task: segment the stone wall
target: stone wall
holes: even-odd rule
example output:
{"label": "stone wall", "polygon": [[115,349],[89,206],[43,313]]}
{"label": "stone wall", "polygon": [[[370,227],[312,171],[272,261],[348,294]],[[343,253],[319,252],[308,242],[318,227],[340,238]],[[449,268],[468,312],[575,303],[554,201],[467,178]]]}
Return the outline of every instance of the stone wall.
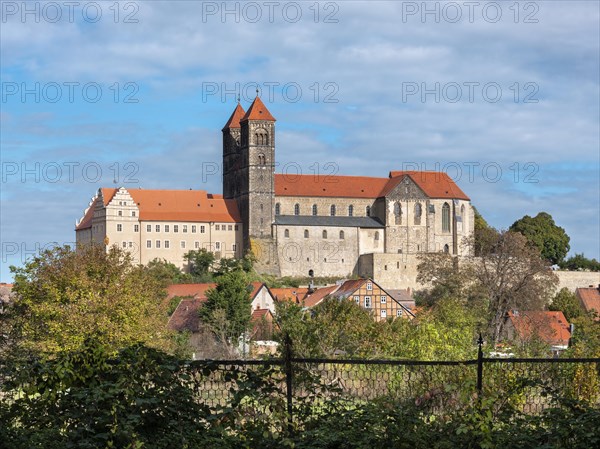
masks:
{"label": "stone wall", "polygon": [[555,273],[559,279],[559,283],[558,290],[566,287],[574,293],[576,288],[583,288],[591,286],[596,287],[600,284],[600,272],[572,271],[556,271]]}

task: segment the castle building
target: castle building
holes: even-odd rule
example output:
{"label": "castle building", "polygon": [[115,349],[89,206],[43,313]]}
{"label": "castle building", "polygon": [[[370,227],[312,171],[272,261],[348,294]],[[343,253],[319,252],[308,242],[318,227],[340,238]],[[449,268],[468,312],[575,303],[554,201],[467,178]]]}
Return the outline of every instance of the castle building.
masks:
{"label": "castle building", "polygon": [[464,243],[474,232],[474,212],[469,198],[446,173],[421,171],[390,171],[387,177],[275,174],[276,120],[258,96],[246,112],[239,102],[223,129],[223,195],[218,195],[200,191],[152,190],[116,188],[100,188],[76,226],[77,243],[90,242],[119,245],[130,250],[137,262],[146,264],[155,258],[166,259],[185,269],[184,254],[192,249],[207,248],[220,257],[241,257],[249,248],[257,257],[257,270],[283,276],[346,276],[355,274],[374,279],[388,288],[415,287],[417,255],[426,252],[444,252],[460,256],[468,253],[470,247]]}

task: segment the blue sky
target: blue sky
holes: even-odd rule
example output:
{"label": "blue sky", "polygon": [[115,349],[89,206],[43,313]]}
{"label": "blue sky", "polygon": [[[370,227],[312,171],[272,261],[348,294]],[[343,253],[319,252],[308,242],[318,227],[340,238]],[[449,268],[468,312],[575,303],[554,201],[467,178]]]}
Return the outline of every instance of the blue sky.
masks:
{"label": "blue sky", "polygon": [[273,2],[207,2],[193,1],[81,2],[73,7],[61,2],[1,2],[0,43],[1,66],[0,141],[2,166],[1,203],[2,282],[10,280],[9,265],[18,264],[42,246],[75,241],[74,225],[98,187],[201,189],[221,193],[219,174],[210,174],[221,161],[221,129],[235,106],[235,91],[241,90],[243,107],[247,108],[258,84],[264,101],[277,119],[277,170],[380,176],[404,168],[442,169],[451,174],[492,226],[506,228],[523,215],[547,211],[571,236],[571,252],[600,258],[599,2],[594,1],[478,2]]}

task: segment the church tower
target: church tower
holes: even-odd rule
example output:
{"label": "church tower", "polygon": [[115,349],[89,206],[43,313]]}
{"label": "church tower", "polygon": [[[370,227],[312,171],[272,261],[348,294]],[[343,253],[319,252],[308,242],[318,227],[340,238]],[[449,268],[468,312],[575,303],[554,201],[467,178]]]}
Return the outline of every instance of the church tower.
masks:
{"label": "church tower", "polygon": [[238,135],[238,130],[234,127],[237,117],[243,110],[239,103],[223,131],[224,197],[236,199],[244,228],[244,248],[250,248],[250,238],[270,238],[274,214],[274,180],[275,158],[275,119],[257,95],[247,112],[239,120],[239,146],[233,143]]}

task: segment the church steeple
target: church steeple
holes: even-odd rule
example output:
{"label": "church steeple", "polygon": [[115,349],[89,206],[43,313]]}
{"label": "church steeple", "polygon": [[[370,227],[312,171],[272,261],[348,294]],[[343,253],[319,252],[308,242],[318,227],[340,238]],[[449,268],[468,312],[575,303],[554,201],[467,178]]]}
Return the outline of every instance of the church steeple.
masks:
{"label": "church steeple", "polygon": [[244,117],[245,112],[239,102],[222,130],[223,136],[223,192],[224,198],[233,198],[240,192],[239,177],[239,170],[241,166],[242,157],[240,152],[241,132],[241,127],[240,120]]}
{"label": "church steeple", "polygon": [[277,121],[271,114],[258,95],[257,95],[255,99],[248,110],[245,114],[241,119],[240,122],[243,122],[248,120],[252,120]]}
{"label": "church steeple", "polygon": [[240,122],[243,117],[245,117],[245,112],[238,100],[238,103],[232,114],[222,130],[223,131],[233,128],[237,128],[237,129],[241,128]]}

